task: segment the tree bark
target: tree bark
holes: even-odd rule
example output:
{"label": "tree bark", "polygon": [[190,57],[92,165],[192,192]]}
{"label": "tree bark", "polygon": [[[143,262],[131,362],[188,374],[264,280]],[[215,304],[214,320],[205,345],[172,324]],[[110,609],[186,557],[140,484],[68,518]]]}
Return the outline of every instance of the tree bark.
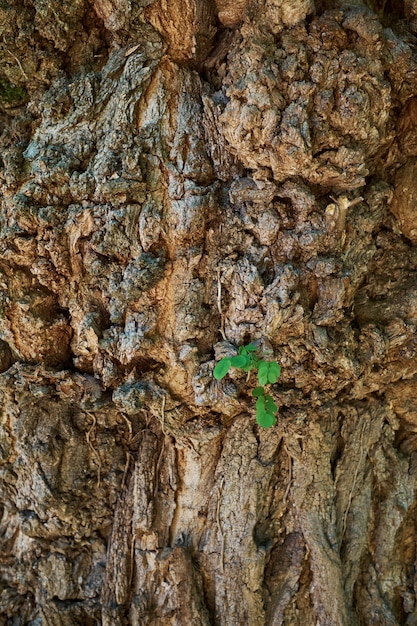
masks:
{"label": "tree bark", "polygon": [[[2,398],[0,441],[0,623],[5,625],[206,626],[343,626],[416,624],[417,362],[417,140],[417,1],[301,0],[0,0],[0,182],[1,186],[0,257],[0,390]],[[279,407],[276,427],[257,427],[251,391],[257,380],[233,369],[223,381],[213,379],[214,364],[249,341],[282,366],[282,375],[271,391]]]}

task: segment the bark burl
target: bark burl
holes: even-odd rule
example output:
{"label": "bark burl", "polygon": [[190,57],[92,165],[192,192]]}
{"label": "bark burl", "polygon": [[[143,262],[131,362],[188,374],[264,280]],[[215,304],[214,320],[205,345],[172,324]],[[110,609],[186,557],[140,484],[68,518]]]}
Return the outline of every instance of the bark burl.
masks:
{"label": "bark burl", "polygon": [[[0,435],[0,624],[12,626],[199,626],[388,626],[417,624],[417,278],[417,0],[267,0],[0,0],[0,306],[0,388],[2,409]],[[235,370],[219,383],[212,376],[215,363],[249,341],[282,366],[282,375],[272,392],[279,407],[277,425],[267,431],[256,426],[251,390],[256,382]]]}

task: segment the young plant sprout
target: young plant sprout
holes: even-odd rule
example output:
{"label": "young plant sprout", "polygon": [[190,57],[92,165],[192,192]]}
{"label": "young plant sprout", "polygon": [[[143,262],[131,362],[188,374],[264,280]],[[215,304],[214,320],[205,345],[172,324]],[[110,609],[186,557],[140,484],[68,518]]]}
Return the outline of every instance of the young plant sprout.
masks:
{"label": "young plant sprout", "polygon": [[225,377],[229,370],[233,367],[249,373],[253,369],[257,371],[259,385],[252,390],[252,394],[256,399],[256,420],[259,426],[264,428],[268,428],[276,424],[276,419],[275,414],[278,408],[272,396],[266,393],[265,386],[269,384],[274,384],[278,379],[280,375],[281,369],[279,364],[273,361],[267,361],[263,358],[259,358],[256,354],[258,348],[252,343],[240,347],[238,355],[231,357],[222,358],[216,365],[213,372],[214,379],[220,380]]}

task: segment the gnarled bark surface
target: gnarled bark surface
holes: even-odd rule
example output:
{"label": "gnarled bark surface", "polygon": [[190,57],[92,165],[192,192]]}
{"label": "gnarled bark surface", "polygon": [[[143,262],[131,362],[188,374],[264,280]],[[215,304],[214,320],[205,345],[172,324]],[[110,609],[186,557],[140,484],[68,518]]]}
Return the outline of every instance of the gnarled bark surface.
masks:
{"label": "gnarled bark surface", "polygon": [[[417,2],[315,0],[79,0],[0,0],[1,257],[0,384],[2,407],[0,439],[1,530],[0,537],[0,619],[2,624],[83,625],[328,626],[417,624],[416,526],[417,454],[417,249],[417,52]],[[211,376],[215,362],[249,340],[282,364],[282,377],[272,390],[279,407],[277,426],[263,431],[255,423],[250,380],[235,371],[220,383]]]}

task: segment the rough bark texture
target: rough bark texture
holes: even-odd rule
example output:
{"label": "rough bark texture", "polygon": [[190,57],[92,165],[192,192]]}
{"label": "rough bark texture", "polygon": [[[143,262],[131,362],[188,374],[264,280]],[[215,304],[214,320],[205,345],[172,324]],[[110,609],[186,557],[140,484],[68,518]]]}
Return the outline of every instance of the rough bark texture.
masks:
{"label": "rough bark texture", "polygon": [[[0,441],[1,528],[0,537],[0,623],[5,625],[276,626],[417,625],[417,279],[417,51],[417,2],[315,0],[0,0],[0,197],[0,387],[2,402]],[[280,408],[277,426],[266,431],[256,427],[249,381],[235,372],[219,383],[212,378],[214,362],[250,340],[282,364],[282,377],[272,392]]]}

